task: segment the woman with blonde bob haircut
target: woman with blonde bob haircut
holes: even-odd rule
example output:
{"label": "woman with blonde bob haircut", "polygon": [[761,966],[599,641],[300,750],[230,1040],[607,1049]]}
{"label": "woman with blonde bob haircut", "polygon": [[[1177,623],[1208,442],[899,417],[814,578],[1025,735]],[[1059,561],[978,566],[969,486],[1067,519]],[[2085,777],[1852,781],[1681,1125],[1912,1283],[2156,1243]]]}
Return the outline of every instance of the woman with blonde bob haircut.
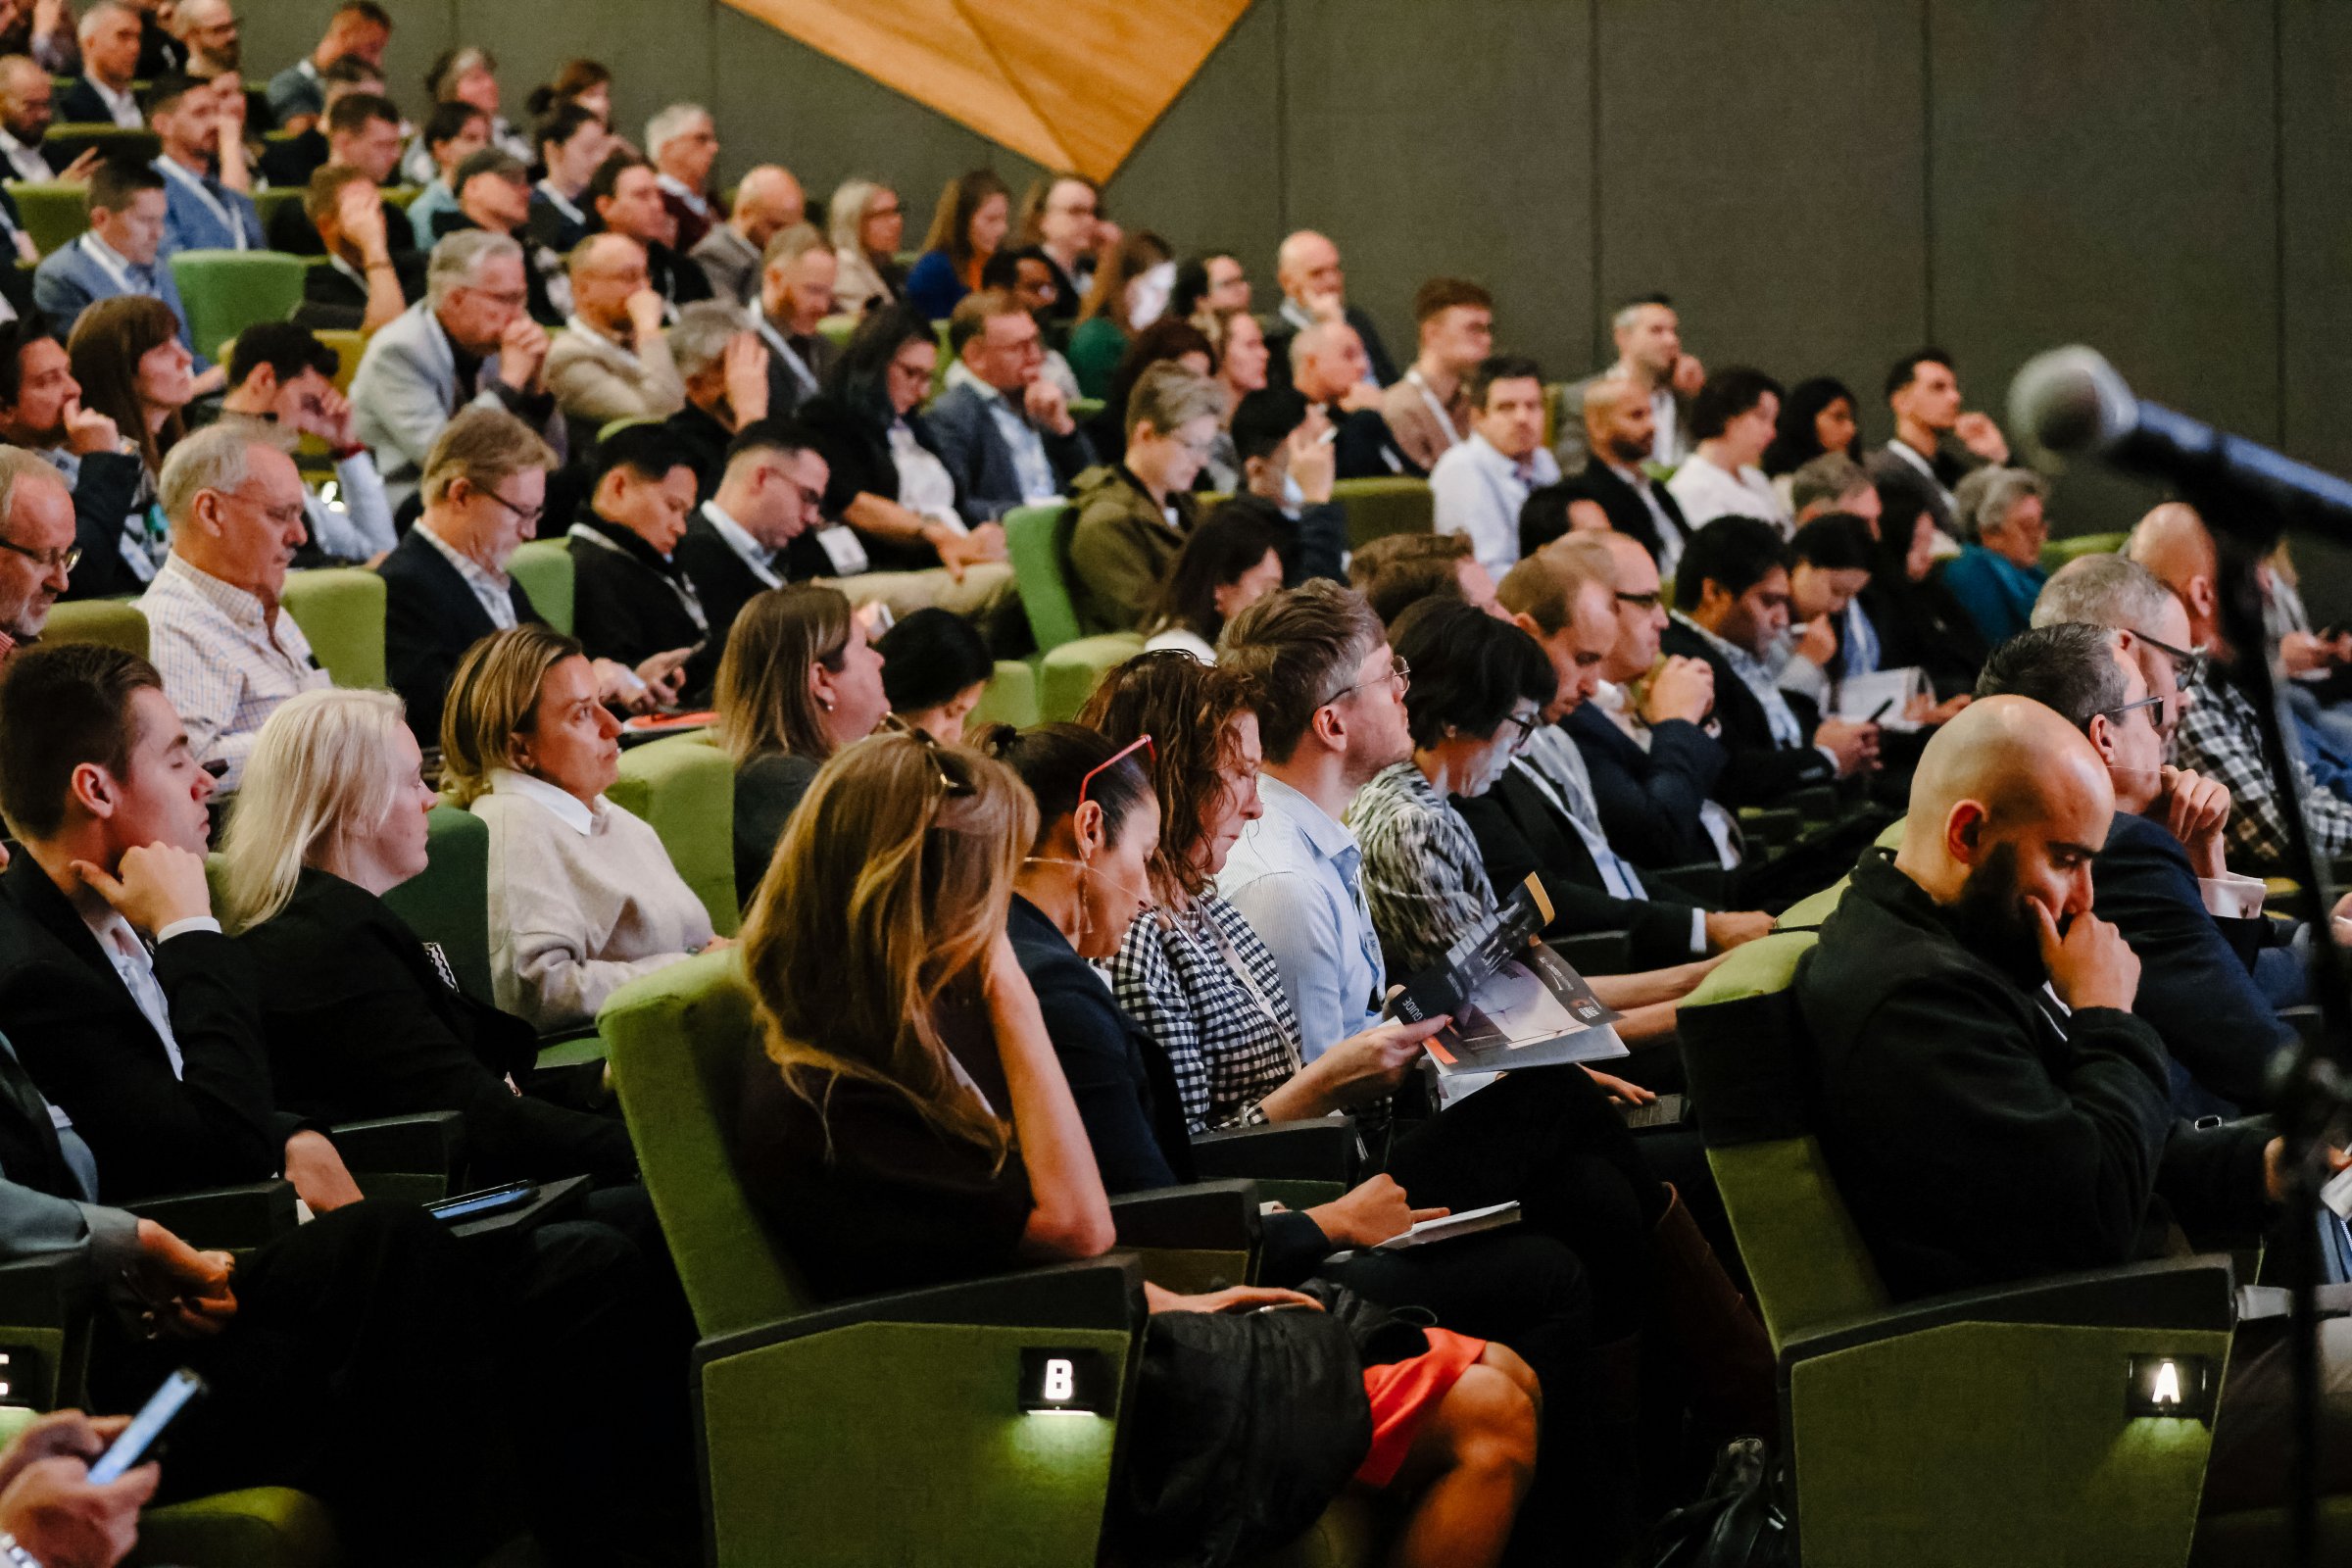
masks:
{"label": "woman with blonde bob haircut", "polygon": [[598,676],[578,642],[537,624],[525,624],[494,633],[467,650],[453,677],[441,724],[446,783],[455,799],[489,825],[488,906],[496,1002],[544,1032],[589,1024],[606,998],[624,983],[717,944],[710,913],[676,871],[653,827],[603,798],[617,775],[619,725],[599,698]]}
{"label": "woman with blonde bob haircut", "polygon": [[469,1186],[588,1174],[607,1186],[632,1182],[636,1165],[625,1128],[616,1120],[527,1099],[510,1087],[535,1062],[538,1041],[531,1026],[460,991],[445,955],[421,940],[383,901],[384,894],[427,869],[427,815],[437,800],[420,778],[420,753],[396,697],[382,692],[327,689],[301,693],[273,712],[261,731],[222,841],[226,921],[256,964],[274,1093],[280,1107],[327,1123],[452,1109],[465,1115],[465,1183]]}
{"label": "woman with blonde bob haircut", "polygon": [[720,737],[736,766],[733,828],[737,895],[747,906],[795,810],[823,762],[841,749],[870,735],[890,711],[882,677],[883,659],[867,638],[865,624],[838,589],[806,582],[760,593],[749,602],[732,626],[716,676],[714,700]]}
{"label": "woman with blonde bob haircut", "polygon": [[[1003,763],[909,733],[860,740],[824,765],[787,830],[747,920],[742,953],[764,1049],[747,1053],[733,1145],[744,1189],[782,1250],[823,1297],[838,1298],[958,1282],[1036,1262],[1095,1258],[1117,1241],[1093,1147],[1008,932],[1014,880],[1037,836],[1038,808],[1020,779]],[[1190,1318],[1167,1325],[1201,1361],[1226,1363],[1212,1391],[1145,1398],[1133,1418],[1201,1432],[1195,1400],[1281,1404],[1295,1412],[1280,1452],[1246,1453],[1237,1473],[1266,1476],[1268,1509],[1285,1493],[1302,1530],[1348,1479],[1393,1491],[1408,1506],[1390,1562],[1492,1564],[1508,1531],[1534,1458],[1533,1401],[1504,1372],[1477,1366],[1425,1399],[1408,1436],[1370,1441],[1372,1394],[1418,1360],[1362,1369],[1340,1323],[1320,1317],[1203,1322],[1191,1316],[1318,1303],[1295,1292],[1251,1286],[1187,1298],[1145,1284],[1149,1310]],[[1277,1338],[1298,1358],[1277,1368],[1248,1351]],[[1133,1515],[1112,1522],[1114,1537],[1156,1526]],[[1139,1477],[1136,1494],[1158,1495],[1157,1477]],[[1209,1442],[1237,1440],[1208,1421]]]}

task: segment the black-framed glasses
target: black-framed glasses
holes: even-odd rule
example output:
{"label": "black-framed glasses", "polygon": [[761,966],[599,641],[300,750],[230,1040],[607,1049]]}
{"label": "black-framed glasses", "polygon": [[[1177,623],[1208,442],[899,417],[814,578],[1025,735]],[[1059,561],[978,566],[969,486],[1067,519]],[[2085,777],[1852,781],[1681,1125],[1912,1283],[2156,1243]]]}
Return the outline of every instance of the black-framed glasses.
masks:
{"label": "black-framed glasses", "polygon": [[1510,743],[1513,751],[1524,749],[1542,722],[1541,713],[1532,711],[1524,714],[1515,712],[1506,715],[1506,723],[1516,728],[1516,732]]}
{"label": "black-framed glasses", "polygon": [[[2160,710],[2167,700],[2163,695],[2154,695],[2108,710],[2095,710],[2090,717],[2106,716],[2112,722],[2120,721],[2122,717],[2136,710],[2152,709]],[[2152,727],[2156,725],[2156,716],[2151,713],[2150,722]]]}
{"label": "black-framed glasses", "polygon": [[545,516],[546,507],[527,509],[503,497],[487,486],[478,486],[476,491],[527,524],[535,536],[538,524]]}
{"label": "black-framed glasses", "polygon": [[2211,655],[2202,650],[2186,650],[2176,647],[2136,629],[2132,634],[2150,647],[2170,658],[2181,682],[2187,684],[2198,681],[2204,672]]}
{"label": "black-framed glasses", "polygon": [[[1409,663],[1400,656],[1391,654],[1391,669],[1385,678],[1394,680],[1397,696],[1401,699],[1409,688],[1411,673]],[[1332,706],[1352,693],[1368,686],[1385,677],[1375,676],[1370,679],[1353,682],[1324,699],[1317,707]]]}
{"label": "black-framed glasses", "polygon": [[1631,606],[1646,611],[1654,611],[1662,606],[1663,596],[1662,590],[1643,593],[1631,593],[1619,590],[1613,595],[1618,604]]}
{"label": "black-framed glasses", "polygon": [[83,552],[78,546],[69,546],[59,550],[38,551],[0,536],[0,548],[21,556],[34,563],[45,570],[61,568],[70,573],[81,559]]}

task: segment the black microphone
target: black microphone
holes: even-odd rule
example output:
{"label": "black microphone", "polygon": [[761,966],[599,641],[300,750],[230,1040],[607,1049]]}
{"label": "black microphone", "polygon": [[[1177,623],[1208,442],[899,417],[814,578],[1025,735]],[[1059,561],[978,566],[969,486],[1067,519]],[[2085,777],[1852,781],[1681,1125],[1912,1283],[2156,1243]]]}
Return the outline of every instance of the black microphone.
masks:
{"label": "black microphone", "polygon": [[2079,345],[2047,351],[2025,364],[2010,385],[2011,427],[2030,432],[2053,453],[2100,455],[2121,467],[2180,486],[2195,495],[2232,492],[2262,501],[2287,514],[2328,514],[2340,526],[2352,529],[2352,483],[2157,404],[2136,398],[2113,367],[2093,349]]}

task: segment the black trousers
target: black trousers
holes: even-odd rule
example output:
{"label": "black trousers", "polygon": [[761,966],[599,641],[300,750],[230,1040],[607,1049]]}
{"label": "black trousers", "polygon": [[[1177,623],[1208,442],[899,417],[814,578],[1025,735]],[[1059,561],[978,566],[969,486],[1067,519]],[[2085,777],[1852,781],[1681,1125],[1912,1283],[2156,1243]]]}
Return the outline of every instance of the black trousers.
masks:
{"label": "black trousers", "polygon": [[166,1500],[254,1486],[287,1486],[318,1495],[335,1513],[345,1557],[356,1564],[471,1565],[525,1527],[535,1531],[550,1564],[685,1564],[697,1553],[684,1377],[691,1333],[680,1330],[674,1274],[630,1236],[652,1221],[641,1188],[592,1195],[585,1217],[460,1244],[441,1222],[413,1206],[368,1201],[321,1217],[248,1257],[236,1271],[237,1318],[213,1340],[145,1343],[104,1318],[91,1371],[93,1402],[100,1411],[134,1410],[173,1365],[191,1365],[213,1390],[175,1424],[163,1472]]}

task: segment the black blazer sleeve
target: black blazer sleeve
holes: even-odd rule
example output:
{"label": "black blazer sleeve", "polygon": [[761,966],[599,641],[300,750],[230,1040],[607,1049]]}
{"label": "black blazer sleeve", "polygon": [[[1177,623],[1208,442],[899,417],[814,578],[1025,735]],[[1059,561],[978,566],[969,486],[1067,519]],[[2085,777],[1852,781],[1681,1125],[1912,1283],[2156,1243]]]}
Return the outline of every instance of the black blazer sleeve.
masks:
{"label": "black blazer sleeve", "polygon": [[1714,860],[1716,852],[1701,823],[1700,812],[1729,760],[1723,748],[1694,724],[1670,719],[1653,727],[1647,754],[1619,733],[1605,714],[1589,709],[1572,715],[1565,726],[1586,760],[1604,831],[1616,852],[1643,869]]}
{"label": "black blazer sleeve", "polygon": [[144,471],[139,458],[123,454],[100,453],[83,457],[74,495],[76,544],[82,554],[71,577],[66,599],[107,598],[138,593],[143,587],[120,554],[124,526]]}
{"label": "black blazer sleeve", "polygon": [[[498,1012],[456,996],[438,1000],[424,987],[437,984],[418,950],[412,963],[400,946],[416,942],[388,912],[355,923],[291,909],[240,939],[255,959],[271,1005],[266,1019],[269,1047],[286,1104],[330,1122],[451,1109],[463,1113],[470,1181],[480,1184],[588,1174],[604,1185],[634,1180],[637,1165],[624,1125],[606,1117],[547,1103],[514,1094],[504,1081]],[[459,1024],[479,1022],[473,1041],[462,1037]],[[512,1019],[526,1050],[528,1028]]]}
{"label": "black blazer sleeve", "polygon": [[1065,974],[1059,964],[1034,972],[1042,1015],[1089,1136],[1106,1191],[1114,1195],[1177,1185],[1180,1179],[1160,1151],[1145,1104],[1142,1075],[1130,1045],[1130,1029],[1107,989],[1086,974]]}
{"label": "black blazer sleeve", "polygon": [[[1564,835],[1532,832],[1502,796],[1503,783],[1487,794],[1476,798],[1453,797],[1451,803],[1472,830],[1492,884],[1499,888],[1519,885],[1531,872],[1538,875],[1553,909],[1553,919],[1542,935],[1553,937],[1626,931],[1634,963],[1640,969],[1662,967],[1692,959],[1690,906],[1619,898],[1578,876],[1567,846],[1556,841]],[[1536,842],[1539,837],[1551,840],[1548,853]]]}

